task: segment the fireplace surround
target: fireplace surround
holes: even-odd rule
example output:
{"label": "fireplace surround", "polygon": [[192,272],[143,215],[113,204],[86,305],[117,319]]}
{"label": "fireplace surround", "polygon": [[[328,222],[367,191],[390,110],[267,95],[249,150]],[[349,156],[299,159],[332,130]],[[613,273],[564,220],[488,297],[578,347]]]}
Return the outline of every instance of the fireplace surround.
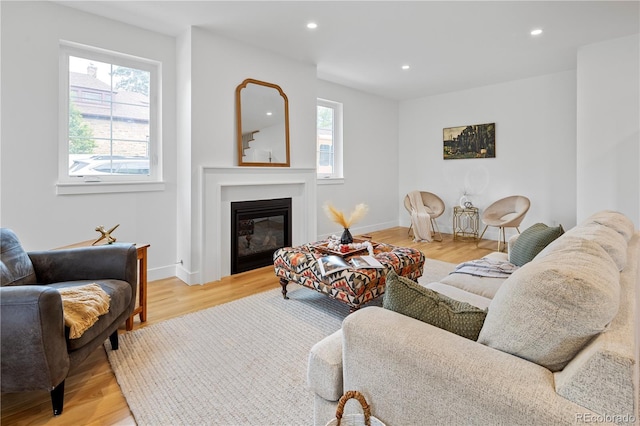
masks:
{"label": "fireplace surround", "polygon": [[279,168],[241,167],[202,167],[200,175],[202,203],[199,218],[193,231],[200,248],[197,264],[191,274],[180,278],[190,284],[203,284],[219,280],[224,277],[231,275],[231,217],[231,202],[266,199],[291,198],[292,207],[291,230],[292,245],[296,246],[315,240],[317,236],[316,189],[316,168]]}

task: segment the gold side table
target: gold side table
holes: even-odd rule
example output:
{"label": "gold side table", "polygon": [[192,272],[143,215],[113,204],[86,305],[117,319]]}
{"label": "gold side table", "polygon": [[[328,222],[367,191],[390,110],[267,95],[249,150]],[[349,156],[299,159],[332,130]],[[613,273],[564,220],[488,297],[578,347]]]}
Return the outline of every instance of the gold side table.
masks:
{"label": "gold side table", "polygon": [[465,208],[457,206],[453,206],[453,237],[454,241],[458,239],[470,239],[477,242],[479,227],[479,209],[475,207]]}

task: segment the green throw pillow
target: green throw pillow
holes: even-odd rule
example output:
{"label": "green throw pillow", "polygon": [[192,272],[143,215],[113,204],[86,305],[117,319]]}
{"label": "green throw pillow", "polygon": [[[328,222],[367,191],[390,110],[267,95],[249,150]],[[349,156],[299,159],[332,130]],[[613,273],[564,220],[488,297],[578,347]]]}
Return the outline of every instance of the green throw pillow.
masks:
{"label": "green throw pillow", "polygon": [[549,244],[562,235],[564,231],[561,225],[554,227],[549,227],[542,223],[537,223],[527,229],[520,234],[511,248],[509,255],[509,261],[517,266],[522,266],[530,261]]}
{"label": "green throw pillow", "polygon": [[388,309],[424,322],[475,341],[478,337],[486,316],[487,311],[464,302],[458,301],[426,288],[407,278],[398,275],[392,271],[387,274],[385,292],[383,300],[383,307]]}

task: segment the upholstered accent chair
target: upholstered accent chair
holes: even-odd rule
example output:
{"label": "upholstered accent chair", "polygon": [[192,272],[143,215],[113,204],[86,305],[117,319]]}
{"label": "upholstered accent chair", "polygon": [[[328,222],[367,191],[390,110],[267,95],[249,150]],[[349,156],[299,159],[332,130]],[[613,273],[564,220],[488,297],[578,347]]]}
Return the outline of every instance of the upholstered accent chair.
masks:
{"label": "upholstered accent chair", "polygon": [[481,240],[489,226],[499,227],[498,251],[501,251],[501,247],[506,248],[506,243],[505,228],[514,228],[520,233],[519,227],[530,207],[530,201],[527,197],[519,195],[514,195],[496,201],[486,208],[481,215],[481,219],[485,226],[478,240]]}
{"label": "upholstered accent chair", "polygon": [[[433,193],[424,191],[420,191],[421,199],[429,214],[434,235],[437,234],[439,238],[433,238],[437,241],[442,241],[442,235],[435,219],[441,216],[445,210],[445,203],[440,197]],[[412,209],[410,199],[408,193],[404,199],[404,207],[411,215]],[[409,233],[411,232],[412,226],[410,226]]]}
{"label": "upholstered accent chair", "polygon": [[[8,393],[42,390],[50,391],[54,415],[62,414],[64,398],[64,383],[70,369],[81,362],[109,337],[112,349],[118,349],[118,328],[130,315],[134,309],[137,281],[137,257],[135,245],[129,244],[116,244],[82,248],[29,252],[25,252],[14,232],[5,228],[0,228],[0,288],[1,392]],[[69,327],[65,326],[62,299],[58,289],[78,286],[96,282],[109,297],[109,311],[99,317],[97,321],[78,338],[69,338]]]}

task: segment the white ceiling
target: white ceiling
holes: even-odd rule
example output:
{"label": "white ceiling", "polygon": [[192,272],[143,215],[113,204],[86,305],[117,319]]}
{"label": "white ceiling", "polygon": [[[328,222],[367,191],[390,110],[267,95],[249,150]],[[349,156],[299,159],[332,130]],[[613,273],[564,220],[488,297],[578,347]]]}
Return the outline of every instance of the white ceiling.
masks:
{"label": "white ceiling", "polygon": [[[401,100],[443,93],[576,68],[576,52],[580,46],[640,32],[640,1],[632,1],[280,1],[58,1],[65,5],[176,37],[191,25],[305,62],[316,64],[319,78],[389,98]],[[305,27],[310,20],[318,23],[318,29],[311,31]],[[534,38],[529,31],[539,27],[545,32]],[[407,72],[401,69],[404,63],[412,67]]]}

